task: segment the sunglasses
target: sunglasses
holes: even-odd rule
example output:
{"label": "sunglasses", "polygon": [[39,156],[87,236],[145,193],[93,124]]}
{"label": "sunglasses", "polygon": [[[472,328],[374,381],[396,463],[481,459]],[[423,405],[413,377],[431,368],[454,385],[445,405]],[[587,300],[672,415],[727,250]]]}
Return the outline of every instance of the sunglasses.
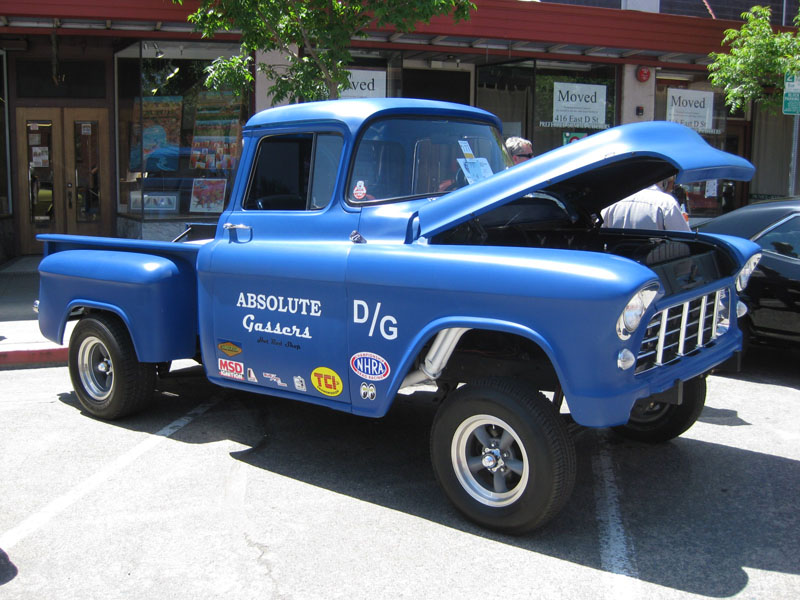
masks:
{"label": "sunglasses", "polygon": [[534,156],[533,153],[525,153],[521,154],[515,154],[515,156],[522,157],[528,159],[532,158]]}

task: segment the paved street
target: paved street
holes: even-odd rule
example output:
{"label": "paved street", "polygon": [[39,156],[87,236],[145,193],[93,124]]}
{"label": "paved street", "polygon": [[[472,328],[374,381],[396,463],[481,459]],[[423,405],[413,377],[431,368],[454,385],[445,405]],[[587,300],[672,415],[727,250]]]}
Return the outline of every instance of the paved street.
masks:
{"label": "paved street", "polygon": [[226,391],[207,384],[193,363],[181,363],[162,384],[155,406],[145,414],[116,423],[97,421],[80,412],[65,368],[0,371],[0,599],[221,598],[615,598],[796,598],[800,589],[800,424],[800,380],[796,354],[759,352],[738,376],[711,376],[707,406],[699,422],[679,440],[654,448],[623,440],[604,430],[578,433],[578,481],[570,503],[550,526],[519,539],[487,532],[463,520],[447,502],[433,478],[428,451],[428,430],[434,408],[423,398],[395,408],[384,420],[368,420],[280,400]]}

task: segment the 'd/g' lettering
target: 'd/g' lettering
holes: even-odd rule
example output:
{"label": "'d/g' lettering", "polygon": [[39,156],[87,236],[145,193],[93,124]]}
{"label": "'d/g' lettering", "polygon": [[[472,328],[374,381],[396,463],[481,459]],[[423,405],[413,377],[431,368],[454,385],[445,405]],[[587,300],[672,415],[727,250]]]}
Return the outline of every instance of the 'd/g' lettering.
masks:
{"label": "'d/g' lettering", "polygon": [[369,323],[369,329],[368,336],[373,337],[377,324],[381,336],[387,340],[395,340],[398,336],[397,319],[391,315],[381,315],[381,302],[377,302],[375,308],[371,311],[368,303],[363,300],[355,299],[353,302],[353,323],[358,324],[365,324]]}

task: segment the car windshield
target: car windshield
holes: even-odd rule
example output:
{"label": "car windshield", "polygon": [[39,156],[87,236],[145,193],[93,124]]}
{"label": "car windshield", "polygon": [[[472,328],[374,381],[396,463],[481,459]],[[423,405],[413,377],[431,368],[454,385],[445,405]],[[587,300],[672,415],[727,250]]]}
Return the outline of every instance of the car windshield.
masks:
{"label": "car windshield", "polygon": [[511,165],[498,130],[489,124],[461,120],[441,119],[389,118],[372,123],[360,139],[347,186],[348,201],[356,203],[393,200],[440,195],[490,176]]}

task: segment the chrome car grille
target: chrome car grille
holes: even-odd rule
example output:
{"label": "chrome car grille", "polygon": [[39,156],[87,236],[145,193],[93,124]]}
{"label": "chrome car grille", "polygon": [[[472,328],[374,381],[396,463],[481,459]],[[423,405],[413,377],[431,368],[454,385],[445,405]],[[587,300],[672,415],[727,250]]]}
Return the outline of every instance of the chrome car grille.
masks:
{"label": "chrome car grille", "polygon": [[655,314],[648,324],[636,363],[636,373],[640,373],[675,361],[710,344],[727,329],[719,326],[728,324],[729,314],[728,290],[722,289],[689,300],[683,303],[665,309]]}

